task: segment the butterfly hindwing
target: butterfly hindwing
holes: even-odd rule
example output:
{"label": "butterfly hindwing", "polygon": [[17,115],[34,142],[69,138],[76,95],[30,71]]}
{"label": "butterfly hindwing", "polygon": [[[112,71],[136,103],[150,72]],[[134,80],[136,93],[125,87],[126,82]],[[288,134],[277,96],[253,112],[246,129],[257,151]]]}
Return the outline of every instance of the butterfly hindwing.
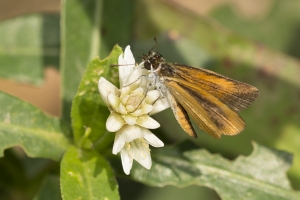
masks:
{"label": "butterfly hindwing", "polygon": [[172,110],[177,121],[184,131],[190,135],[191,136],[197,138],[197,135],[193,127],[192,126],[191,122],[188,115],[186,111],[182,106],[174,97],[174,96],[169,93],[167,93],[167,97],[170,104]]}

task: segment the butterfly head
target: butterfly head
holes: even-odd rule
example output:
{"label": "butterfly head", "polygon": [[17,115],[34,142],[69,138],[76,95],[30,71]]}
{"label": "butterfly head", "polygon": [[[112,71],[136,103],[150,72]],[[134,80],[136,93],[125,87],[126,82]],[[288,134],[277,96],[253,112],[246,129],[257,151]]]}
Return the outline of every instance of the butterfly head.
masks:
{"label": "butterfly head", "polygon": [[[151,70],[151,69],[155,70],[158,69],[158,68],[160,64],[161,63],[165,61],[162,55],[160,54],[158,54],[152,51],[151,52],[150,50],[148,54],[144,54],[143,57],[144,65],[147,70]],[[152,65],[152,69],[151,67]]]}

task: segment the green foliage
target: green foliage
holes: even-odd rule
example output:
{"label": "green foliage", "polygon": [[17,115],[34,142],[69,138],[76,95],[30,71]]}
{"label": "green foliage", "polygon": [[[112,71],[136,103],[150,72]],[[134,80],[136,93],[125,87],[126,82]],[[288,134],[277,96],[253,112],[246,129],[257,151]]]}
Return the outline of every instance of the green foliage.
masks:
{"label": "green foliage", "polygon": [[201,149],[190,142],[185,142],[173,147],[168,147],[154,151],[152,155],[153,159],[153,165],[150,171],[139,166],[133,169],[132,173],[132,177],[136,180],[152,186],[157,186],[174,185],[178,187],[183,187],[194,184],[209,187],[215,189],[222,199],[281,199],[297,199],[300,193],[292,190],[289,182],[286,176],[286,172],[289,168],[292,162],[292,156],[285,152],[267,148],[260,145],[254,144],[254,150],[250,156],[246,157],[242,156],[233,161],[226,160],[219,155],[212,155],[207,150]]}
{"label": "green foliage", "polygon": [[[0,93],[0,155],[5,157],[0,159],[0,199],[23,199],[120,199],[119,188],[115,176],[125,177],[119,157],[111,155],[112,144],[115,134],[106,131],[105,125],[109,112],[100,97],[97,86],[100,76],[104,77],[118,87],[117,68],[110,66],[118,63],[118,57],[131,38],[135,58],[147,52],[154,46],[153,37],[157,35],[159,52],[169,61],[208,68],[238,80],[257,86],[261,94],[258,100],[241,114],[247,123],[247,128],[240,135],[216,140],[198,130],[199,138],[193,142],[185,142],[173,146],[168,143],[180,142],[187,138],[176,122],[170,110],[154,116],[161,125],[156,135],[164,141],[166,147],[156,150],[151,149],[153,163],[150,171],[135,163],[128,179],[156,187],[173,186],[179,187],[196,186],[193,190],[198,190],[201,185],[214,190],[223,199],[299,199],[300,193],[292,189],[286,174],[288,170],[294,187],[300,189],[300,152],[298,146],[300,126],[299,108],[300,66],[299,61],[284,54],[298,56],[297,43],[299,16],[296,9],[300,7],[299,2],[274,0],[267,15],[263,19],[250,21],[236,16],[228,6],[219,8],[209,15],[215,19],[205,18],[166,1],[156,0],[133,1],[63,0],[59,28],[59,17],[55,15],[36,14],[14,18],[0,22],[0,77],[35,85],[43,83],[42,73],[46,65],[57,66],[60,59],[62,119],[47,115],[32,105],[8,94]],[[284,53],[276,52],[247,38],[252,38]],[[295,158],[291,169],[293,155],[273,148],[285,150],[294,154]],[[204,199],[216,198],[207,191]],[[144,190],[135,190],[136,196],[129,199],[139,199],[138,193]],[[21,147],[29,158],[25,157],[16,146]],[[195,193],[183,194],[188,200]],[[251,146],[252,139],[261,145],[254,144],[254,151]],[[231,30],[215,22],[216,19]],[[222,157],[237,158],[231,161]],[[252,152],[250,156],[240,156]],[[120,188],[125,187],[120,180]],[[169,199],[165,193],[164,199]]]}
{"label": "green foliage", "polygon": [[115,179],[110,166],[106,160],[95,151],[91,150],[87,151],[74,147],[70,147],[64,156],[61,165],[61,187],[62,195],[63,199],[67,200],[82,199],[119,199],[118,188],[117,183]]}
{"label": "green foliage", "polygon": [[69,144],[68,131],[67,126],[63,125],[61,120],[50,116],[46,115],[36,108],[28,103],[4,93],[0,92],[0,103],[7,106],[0,108],[0,138],[1,136],[0,145],[0,155],[3,156],[3,151],[7,148],[15,146],[19,146],[23,148],[27,155],[31,157],[37,157],[50,158],[56,160],[60,160],[64,151],[68,148]]}
{"label": "green foliage", "polygon": [[118,85],[118,76],[116,67],[111,67],[111,65],[116,64],[119,56],[122,52],[121,48],[117,44],[110,55],[110,56],[100,61],[99,58],[95,58],[90,62],[82,79],[78,90],[73,100],[71,112],[72,124],[73,131],[74,135],[74,140],[77,145],[83,148],[90,148],[103,149],[113,140],[114,135],[107,132],[105,126],[106,120],[109,114],[109,111],[103,102],[99,94],[98,87],[98,81],[101,76],[106,78],[110,81],[116,85]]}

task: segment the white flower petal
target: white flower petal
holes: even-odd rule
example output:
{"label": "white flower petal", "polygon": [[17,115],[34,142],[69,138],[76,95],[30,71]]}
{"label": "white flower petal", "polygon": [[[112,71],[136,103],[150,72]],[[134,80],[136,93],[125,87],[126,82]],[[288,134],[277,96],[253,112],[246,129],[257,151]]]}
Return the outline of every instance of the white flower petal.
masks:
{"label": "white flower petal", "polygon": [[118,64],[121,65],[127,65],[127,64],[123,56],[125,55],[121,54],[118,58]]}
{"label": "white flower petal", "polygon": [[144,167],[149,170],[150,170],[151,166],[152,166],[152,162],[151,158],[150,153],[149,154],[146,158],[137,160],[137,162],[138,162]]}
{"label": "white flower petal", "polygon": [[118,138],[114,138],[116,143],[116,139],[119,140],[126,142],[130,142],[138,138],[142,138],[144,137],[144,133],[143,128],[136,125],[124,125],[118,132],[117,130],[117,134],[120,134]]}
{"label": "white flower petal", "polygon": [[148,114],[151,115],[152,115],[162,111],[170,107],[169,103],[167,99],[168,98],[162,98],[158,100],[153,104],[153,110]]}
{"label": "white flower petal", "polygon": [[157,90],[152,90],[147,92],[147,97],[146,95],[145,101],[147,104],[151,104],[151,105],[156,101],[157,101],[160,96],[160,92]]}
{"label": "white flower petal", "polygon": [[122,116],[126,123],[126,124],[131,125],[135,125],[136,123],[137,117],[133,116],[129,114],[128,115],[124,115]]}
{"label": "white flower petal", "polygon": [[137,109],[135,105],[127,105],[126,108],[126,110],[130,113],[135,110]]}
{"label": "white flower petal", "polygon": [[144,92],[143,88],[140,87],[138,88],[133,91],[132,90],[132,95],[140,96],[144,96]]}
{"label": "white flower petal", "polygon": [[133,158],[129,155],[128,151],[124,149],[122,149],[121,152],[121,157],[123,169],[125,174],[129,175],[130,174],[130,170],[131,170],[133,162]]}
{"label": "white flower petal", "polygon": [[122,104],[120,104],[118,108],[118,112],[123,115],[127,114],[127,110],[125,106]]}
{"label": "white flower petal", "polygon": [[112,112],[109,116],[106,122],[106,129],[110,132],[115,132],[119,130],[124,124],[125,126],[125,122],[121,115],[115,112]]}
{"label": "white flower petal", "polygon": [[135,79],[134,81],[129,84],[123,84],[125,85],[121,88],[120,92],[121,91],[120,99],[121,98],[123,98],[123,96],[131,94],[134,90],[138,88],[141,81],[141,79]]}
{"label": "white flower petal", "polygon": [[132,91],[138,87],[141,82],[141,79],[143,70],[140,68],[142,67],[136,66],[133,70],[130,75],[123,79],[123,85],[126,89],[128,86],[131,90]]}
{"label": "white flower petal", "polygon": [[152,105],[144,104],[142,107],[142,111],[140,115],[142,115],[147,114],[153,110],[153,106]]}
{"label": "white flower petal", "polygon": [[[120,88],[121,88],[125,85],[129,85],[125,83],[125,79],[126,81],[128,76],[129,75],[131,74],[127,74],[125,73],[129,71],[133,69],[127,69],[125,68],[130,68],[126,65],[121,65],[117,68],[119,69],[119,78]],[[126,74],[124,75],[120,75],[121,74]]]}
{"label": "white flower petal", "polygon": [[120,137],[122,133],[122,129],[116,132],[116,133],[114,142],[113,147],[112,153],[116,155],[117,153],[121,151],[121,150],[124,146],[125,145],[125,141],[122,140],[122,137]]}
{"label": "white flower petal", "polygon": [[122,97],[121,100],[121,101],[123,105],[127,104],[128,98],[129,100],[130,95],[126,95]]}
{"label": "white flower petal", "polygon": [[100,93],[102,99],[107,106],[109,105],[107,98],[107,95],[110,93],[112,93],[116,95],[117,97],[120,93],[120,90],[115,86],[104,78],[102,77],[101,76],[98,82],[98,89]]}
{"label": "white flower petal", "polygon": [[164,143],[157,137],[151,132],[147,129],[145,129],[144,132],[144,138],[151,146],[156,147],[163,147],[164,145]]}
{"label": "white flower petal", "polygon": [[123,82],[125,79],[125,78],[129,76],[133,70],[133,69],[135,65],[135,60],[132,53],[130,49],[130,48],[129,44],[125,49],[124,51],[124,55],[121,54],[119,57],[118,61],[119,67],[118,66],[119,72],[119,80],[121,88],[123,86]]}
{"label": "white flower petal", "polygon": [[144,127],[145,128],[151,129],[155,129],[160,127],[160,124],[152,118],[150,116],[146,115],[141,115],[143,116],[138,117],[136,123],[137,124],[140,126]]}
{"label": "white flower petal", "polygon": [[150,169],[152,164],[152,160],[151,159],[149,145],[145,142],[141,142],[145,140],[142,139],[140,140],[136,140],[130,144],[132,145],[131,150],[134,159],[147,169]]}
{"label": "white flower petal", "polygon": [[141,115],[142,113],[142,109],[136,109],[135,111],[131,113],[132,116],[136,116],[137,117]]}
{"label": "white flower petal", "polygon": [[118,109],[120,104],[120,100],[119,97],[112,93],[109,93],[107,96],[108,101],[110,106],[115,110],[116,110]]}
{"label": "white flower petal", "polygon": [[145,140],[142,138],[138,138],[131,142],[130,141],[130,146],[131,154],[133,157],[133,159],[138,160],[145,159],[146,157],[149,153],[150,152],[149,145],[146,140]]}
{"label": "white flower petal", "polygon": [[132,64],[130,65],[135,66],[135,61],[134,57],[130,48],[130,45],[126,45],[128,46],[125,48],[124,54],[124,58],[127,63],[128,64]]}

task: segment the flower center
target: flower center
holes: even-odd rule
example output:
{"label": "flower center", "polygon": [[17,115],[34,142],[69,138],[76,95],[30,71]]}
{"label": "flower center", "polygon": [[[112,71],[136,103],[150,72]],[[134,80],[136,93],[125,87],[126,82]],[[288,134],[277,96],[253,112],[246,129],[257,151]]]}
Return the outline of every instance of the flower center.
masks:
{"label": "flower center", "polygon": [[131,94],[128,99],[125,106],[128,112],[133,112],[138,109],[141,105],[144,98],[143,96],[136,94]]}

